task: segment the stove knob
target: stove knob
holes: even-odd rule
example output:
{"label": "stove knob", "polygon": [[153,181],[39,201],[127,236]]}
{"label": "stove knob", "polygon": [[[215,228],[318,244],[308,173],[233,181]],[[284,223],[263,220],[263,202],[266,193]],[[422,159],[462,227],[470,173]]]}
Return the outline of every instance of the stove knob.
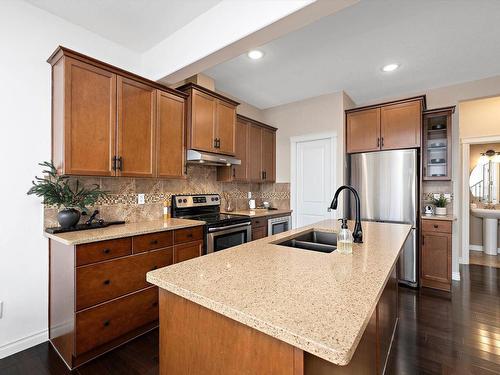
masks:
{"label": "stove knob", "polygon": [[182,203],[182,199],[178,199],[178,202],[179,204]]}
{"label": "stove knob", "polygon": [[216,202],[217,201],[220,199],[217,197],[214,198]]}
{"label": "stove knob", "polygon": [[212,202],[215,201],[215,198],[212,197],[211,200]]}
{"label": "stove knob", "polygon": [[187,203],[187,199],[183,199],[183,203]]}

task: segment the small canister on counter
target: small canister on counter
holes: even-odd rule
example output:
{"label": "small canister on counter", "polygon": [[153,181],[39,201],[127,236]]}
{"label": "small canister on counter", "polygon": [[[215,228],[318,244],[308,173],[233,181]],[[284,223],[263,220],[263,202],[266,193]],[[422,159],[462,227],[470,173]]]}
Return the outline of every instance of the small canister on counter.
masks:
{"label": "small canister on counter", "polygon": [[165,200],[163,204],[163,216],[164,220],[171,218],[171,211],[170,202],[169,200]]}

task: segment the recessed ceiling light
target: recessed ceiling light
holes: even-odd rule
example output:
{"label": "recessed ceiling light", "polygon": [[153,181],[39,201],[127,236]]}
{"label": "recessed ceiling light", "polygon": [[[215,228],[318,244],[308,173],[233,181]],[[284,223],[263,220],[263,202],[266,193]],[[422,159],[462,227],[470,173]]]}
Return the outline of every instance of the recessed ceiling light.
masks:
{"label": "recessed ceiling light", "polygon": [[247,53],[247,54],[250,59],[257,60],[263,57],[264,53],[262,51],[258,50],[252,50]]}
{"label": "recessed ceiling light", "polygon": [[392,64],[388,64],[382,67],[382,71],[387,72],[391,72],[399,68],[400,65],[395,63],[390,63]]}

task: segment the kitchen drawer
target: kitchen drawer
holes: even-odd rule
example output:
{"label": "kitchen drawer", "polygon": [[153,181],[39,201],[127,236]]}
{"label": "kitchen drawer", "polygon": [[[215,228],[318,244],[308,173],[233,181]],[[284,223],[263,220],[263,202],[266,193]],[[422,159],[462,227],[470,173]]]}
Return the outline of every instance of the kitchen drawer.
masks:
{"label": "kitchen drawer", "polygon": [[174,243],[177,244],[189,242],[202,240],[203,238],[203,226],[197,226],[199,227],[188,228],[176,230],[174,233]]}
{"label": "kitchen drawer", "polygon": [[137,236],[133,237],[133,252],[138,253],[156,249],[168,247],[173,245],[173,231],[165,231],[145,235]]}
{"label": "kitchen drawer", "polygon": [[440,220],[427,220],[423,219],[422,222],[422,231],[425,232],[435,232],[448,233],[452,233],[452,224],[450,221]]}
{"label": "kitchen drawer", "polygon": [[251,221],[252,224],[252,228],[267,227],[268,223],[268,222],[267,218],[263,217],[261,218],[253,218]]}
{"label": "kitchen drawer", "polygon": [[115,239],[79,245],[76,246],[76,266],[80,266],[101,261],[112,259],[118,257],[129,255],[132,253],[132,240],[129,236],[128,238]]}
{"label": "kitchen drawer", "polygon": [[150,285],[146,280],[146,273],[154,269],[163,267],[172,264],[173,260],[173,247],[150,252],[117,259],[96,264],[79,267],[76,270],[76,309],[77,311],[135,291],[146,287]]}
{"label": "kitchen drawer", "polygon": [[157,287],[150,287],[135,293],[131,294],[83,311],[76,314],[76,322],[75,326],[76,332],[75,339],[76,343],[75,354],[79,355],[115,339],[133,330],[143,326],[158,319],[158,291]]}
{"label": "kitchen drawer", "polygon": [[186,260],[201,256],[203,244],[203,241],[198,241],[179,245],[175,245],[174,250],[174,263],[178,263]]}

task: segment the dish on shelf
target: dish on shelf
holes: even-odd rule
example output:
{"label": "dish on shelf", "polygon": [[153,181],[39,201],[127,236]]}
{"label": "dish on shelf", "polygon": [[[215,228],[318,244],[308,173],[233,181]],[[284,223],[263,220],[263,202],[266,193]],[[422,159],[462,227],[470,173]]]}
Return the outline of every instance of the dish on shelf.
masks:
{"label": "dish on shelf", "polygon": [[431,160],[430,158],[430,163],[433,164],[445,164],[446,162],[447,161],[443,158],[432,158]]}
{"label": "dish on shelf", "polygon": [[446,129],[446,125],[444,124],[436,124],[431,126],[431,130],[442,130]]}
{"label": "dish on shelf", "polygon": [[447,175],[444,174],[431,174],[431,177],[443,177]]}
{"label": "dish on shelf", "polygon": [[444,141],[440,140],[438,141],[429,141],[429,148],[439,148],[446,147],[446,142]]}

